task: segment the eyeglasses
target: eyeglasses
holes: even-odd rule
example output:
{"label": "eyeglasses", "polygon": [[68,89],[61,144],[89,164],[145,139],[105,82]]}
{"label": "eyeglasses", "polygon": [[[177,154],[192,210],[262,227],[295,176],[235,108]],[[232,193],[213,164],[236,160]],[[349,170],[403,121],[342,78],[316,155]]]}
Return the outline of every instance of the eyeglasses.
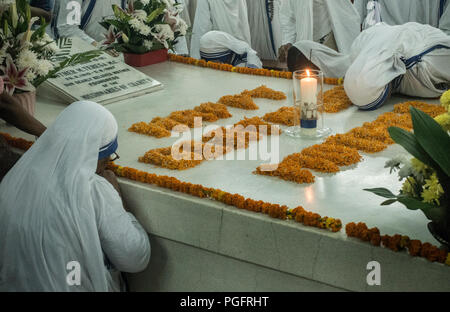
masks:
{"label": "eyeglasses", "polygon": [[120,159],[120,157],[117,153],[113,153],[110,157],[109,161],[110,160],[111,161],[115,161],[119,159]]}

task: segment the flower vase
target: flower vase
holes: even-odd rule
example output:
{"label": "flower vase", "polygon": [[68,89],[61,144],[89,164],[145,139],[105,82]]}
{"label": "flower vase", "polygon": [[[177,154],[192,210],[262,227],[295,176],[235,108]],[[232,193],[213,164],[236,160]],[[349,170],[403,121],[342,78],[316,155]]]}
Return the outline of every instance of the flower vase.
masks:
{"label": "flower vase", "polygon": [[429,223],[428,224],[428,228],[430,232],[437,241],[438,241],[444,246],[448,249],[450,249],[450,227],[446,226],[441,223],[438,223],[433,221]]}
{"label": "flower vase", "polygon": [[143,54],[139,54],[129,53],[124,52],[124,59],[125,63],[131,66],[136,67],[141,67],[150,65],[162,62],[168,60],[168,50],[166,49],[159,49],[161,50],[151,51]]}
{"label": "flower vase", "polygon": [[21,105],[24,109],[26,111],[31,115],[34,116],[35,112],[36,96],[36,91],[31,91],[33,92],[14,93],[13,98],[17,101],[19,105]]}

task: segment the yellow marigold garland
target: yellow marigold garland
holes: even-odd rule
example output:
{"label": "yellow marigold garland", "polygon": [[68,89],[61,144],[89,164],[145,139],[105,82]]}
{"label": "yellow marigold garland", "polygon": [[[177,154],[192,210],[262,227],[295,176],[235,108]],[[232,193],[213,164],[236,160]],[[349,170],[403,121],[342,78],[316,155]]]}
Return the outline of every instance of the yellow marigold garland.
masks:
{"label": "yellow marigold garland", "polygon": [[[184,170],[195,167],[205,160],[210,160],[218,157],[237,149],[248,148],[251,141],[259,141],[262,135],[280,135],[282,130],[263,121],[257,116],[252,118],[245,118],[236,124],[231,128],[220,127],[206,134],[202,138],[202,142],[190,141],[191,151],[183,151],[183,141],[179,146],[179,151],[178,155],[180,159],[175,159],[172,155],[172,147],[160,148],[150,150],[137,160],[141,162],[173,170]],[[263,125],[265,129],[261,128]]]}
{"label": "yellow marigold garland", "polygon": [[[392,126],[400,127],[407,130],[412,130],[412,121],[409,112],[409,107],[413,105],[433,116],[441,114],[442,109],[435,105],[419,102],[407,102],[405,103],[397,104],[394,109],[397,112],[389,112],[381,114],[375,121],[363,123],[363,126],[354,128],[345,134],[337,134],[326,139],[324,143],[306,148],[301,152],[287,156],[273,173],[267,172],[271,168],[264,168],[258,167],[254,173],[263,175],[276,176],[282,179],[298,183],[313,183],[315,178],[307,176],[303,170],[306,168],[320,172],[335,173],[339,171],[339,167],[359,163],[362,159],[357,150],[368,153],[376,153],[384,150],[395,142],[389,137],[388,128]],[[267,114],[262,118],[266,121],[293,125],[293,121],[295,112],[294,108],[282,107],[277,112]]]}
{"label": "yellow marigold garland", "polygon": [[[263,69],[259,69],[244,67],[234,67],[228,64],[218,63],[210,61],[200,60],[190,57],[183,56],[169,53],[169,60],[175,62],[202,67],[206,67],[217,70],[239,73],[244,74],[271,77],[277,78],[292,79],[293,73],[288,71],[283,71]],[[339,85],[343,84],[343,78],[329,78],[324,78],[324,83],[334,85]]]}
{"label": "yellow marigold garland", "polygon": [[342,222],[338,219],[323,217],[314,213],[308,212],[301,207],[298,207],[290,211],[287,206],[278,205],[243,197],[242,195],[229,193],[219,189],[215,189],[180,181],[174,177],[162,176],[145,172],[132,168],[119,166],[111,162],[109,167],[117,176],[144,183],[155,185],[201,198],[207,198],[215,200],[240,209],[267,214],[271,217],[284,220],[288,219],[292,219],[305,225],[330,230],[337,233],[342,227]]}
{"label": "yellow marigold garland", "polygon": [[262,165],[256,168],[256,171],[254,171],[254,174],[264,175],[277,177],[284,180],[294,182],[300,184],[306,183],[310,184],[315,182],[315,176],[308,170],[303,167],[299,162],[291,161],[286,160],[276,165]]}
{"label": "yellow marigold garland", "polygon": [[299,110],[293,107],[281,107],[278,111],[270,113],[268,113],[263,116],[263,120],[268,122],[289,126],[294,126],[295,124],[295,119],[299,120],[300,113]]}
{"label": "yellow marigold garland", "polygon": [[227,106],[248,110],[256,110],[260,108],[254,103],[254,102],[252,98],[249,94],[240,94],[236,95],[226,95],[220,98],[218,102]]}
{"label": "yellow marigold garland", "polygon": [[381,236],[378,228],[373,228],[369,229],[365,223],[361,222],[357,224],[352,222],[347,224],[345,228],[347,236],[357,238],[363,241],[369,242],[375,246],[382,246],[396,252],[404,250],[407,250],[410,255],[414,257],[419,256],[427,259],[432,262],[444,263],[450,266],[450,253],[429,243],[423,243],[419,240],[412,240],[407,236],[396,234],[392,236],[386,235]]}
{"label": "yellow marigold garland", "polygon": [[410,102],[406,102],[394,105],[394,111],[395,113],[404,114],[409,114],[410,110],[411,105],[412,106],[424,112],[434,118],[441,114],[445,113],[446,112],[446,108],[442,106],[428,104],[428,103],[417,101],[408,101]]}
{"label": "yellow marigold garland", "polygon": [[352,105],[351,101],[348,97],[345,91],[343,86],[337,86],[330,90],[324,92],[323,97],[324,107],[324,111],[328,113],[336,113],[348,108]]}
{"label": "yellow marigold garland", "polygon": [[177,130],[183,130],[183,126],[190,128],[194,128],[195,124],[195,118],[197,117],[202,118],[202,121],[213,122],[218,120],[232,117],[225,105],[218,103],[207,102],[200,105],[191,110],[176,111],[171,113],[168,117],[164,118],[160,117],[155,117],[150,123],[144,122],[139,122],[132,125],[128,130],[128,131],[151,136],[158,138],[169,137],[171,136],[171,132],[175,127],[179,126]]}
{"label": "yellow marigold garland", "polygon": [[267,87],[264,85],[250,91],[246,90],[245,90],[241,93],[242,95],[247,94],[251,96],[253,98],[263,98],[275,100],[284,100],[287,98],[285,94],[284,93],[280,91],[276,91]]}

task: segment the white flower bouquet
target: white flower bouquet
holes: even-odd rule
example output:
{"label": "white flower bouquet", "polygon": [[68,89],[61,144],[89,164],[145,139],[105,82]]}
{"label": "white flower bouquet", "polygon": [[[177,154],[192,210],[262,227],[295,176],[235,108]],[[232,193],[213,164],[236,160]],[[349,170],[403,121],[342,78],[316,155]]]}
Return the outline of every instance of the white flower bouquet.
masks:
{"label": "white flower bouquet", "polygon": [[[36,17],[31,17],[31,9],[27,0],[0,0],[0,77],[3,79],[6,92],[12,95],[16,93],[31,92],[46,80],[52,77],[59,71],[67,66],[86,62],[102,53],[98,51],[92,51],[75,55],[58,64],[53,63],[51,59],[59,49],[55,43],[45,32],[48,23],[43,19]],[[33,25],[39,23],[39,27],[35,30],[32,30]]]}
{"label": "white flower bouquet", "polygon": [[107,31],[103,44],[109,48],[113,48],[117,51],[126,53],[141,54],[162,49],[171,49],[177,42],[177,38],[186,35],[188,27],[185,21],[180,17],[180,13],[184,8],[182,4],[178,4],[173,0],[129,0],[126,11],[118,6],[113,6],[114,18],[106,18],[100,23]]}

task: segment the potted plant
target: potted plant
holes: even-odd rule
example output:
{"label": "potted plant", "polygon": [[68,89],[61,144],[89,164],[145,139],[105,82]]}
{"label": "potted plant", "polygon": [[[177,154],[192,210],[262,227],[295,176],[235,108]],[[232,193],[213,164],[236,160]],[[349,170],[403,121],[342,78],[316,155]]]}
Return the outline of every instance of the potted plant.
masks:
{"label": "potted plant", "polygon": [[[31,9],[27,0],[0,0],[0,76],[4,83],[5,92],[15,97],[18,101],[29,113],[34,114],[36,97],[36,88],[49,78],[53,77],[56,73],[67,66],[73,65],[86,62],[99,55],[101,51],[91,51],[75,55],[58,64],[53,63],[51,59],[59,49],[54,41],[44,32],[48,24],[45,20],[37,17],[31,17]],[[40,25],[33,31],[33,26],[40,20]]]}
{"label": "potted plant", "polygon": [[129,0],[127,9],[125,10],[113,4],[114,18],[106,18],[100,23],[107,31],[103,44],[108,48],[112,48],[119,52],[123,52],[125,62],[130,65],[136,67],[145,66],[165,61],[168,57],[167,53],[168,49],[172,49],[178,38],[186,35],[188,27],[185,21],[180,17],[180,13],[183,9],[183,5],[175,3],[175,0]]}
{"label": "potted plant", "polygon": [[411,107],[411,115],[414,129],[413,133],[394,127],[388,129],[392,139],[408,151],[414,157],[410,159],[397,158],[390,161],[385,165],[392,170],[399,170],[400,181],[404,181],[400,194],[395,195],[386,188],[365,189],[387,199],[382,205],[389,205],[395,202],[400,202],[409,209],[414,210],[420,209],[430,221],[428,227],[432,235],[444,245],[449,246],[450,236],[450,138],[449,134],[450,128],[450,90],[441,97],[441,103],[447,109],[447,113],[440,115],[434,119],[420,110]]}

